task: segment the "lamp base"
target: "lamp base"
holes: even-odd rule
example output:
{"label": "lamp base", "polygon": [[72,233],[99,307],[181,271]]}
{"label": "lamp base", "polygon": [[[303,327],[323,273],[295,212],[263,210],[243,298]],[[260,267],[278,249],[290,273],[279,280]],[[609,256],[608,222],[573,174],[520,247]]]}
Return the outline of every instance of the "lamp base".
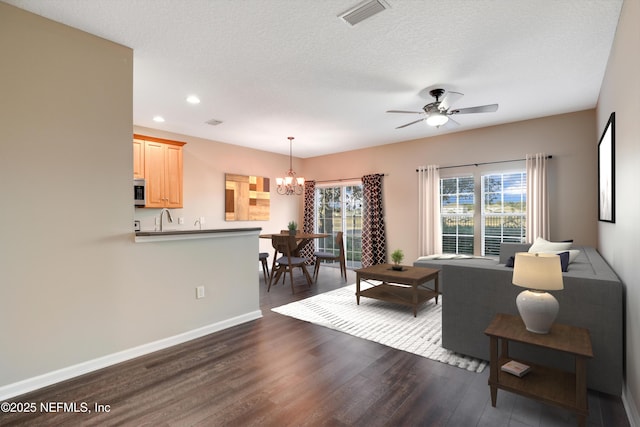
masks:
{"label": "lamp base", "polygon": [[550,294],[543,291],[529,290],[525,290],[518,295],[516,299],[517,308],[524,322],[526,329],[531,332],[541,334],[547,334],[556,318],[559,308],[559,302]]}

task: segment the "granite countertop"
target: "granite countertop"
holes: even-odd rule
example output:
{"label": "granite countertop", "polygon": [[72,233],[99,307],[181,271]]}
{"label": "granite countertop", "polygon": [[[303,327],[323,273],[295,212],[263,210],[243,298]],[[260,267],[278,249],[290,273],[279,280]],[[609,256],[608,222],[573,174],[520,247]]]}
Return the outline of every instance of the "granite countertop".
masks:
{"label": "granite countertop", "polygon": [[261,231],[261,227],[255,227],[253,228],[235,228],[213,229],[199,229],[177,230],[155,231],[137,231],[135,236],[152,236],[175,235],[202,234],[211,233],[225,233],[236,232],[257,231]]}
{"label": "granite countertop", "polygon": [[263,229],[260,227],[252,227],[248,228],[233,228],[211,229],[195,229],[156,231],[135,231],[135,242],[147,242],[169,240],[180,240],[200,238],[207,238],[224,237],[233,235],[258,233]]}

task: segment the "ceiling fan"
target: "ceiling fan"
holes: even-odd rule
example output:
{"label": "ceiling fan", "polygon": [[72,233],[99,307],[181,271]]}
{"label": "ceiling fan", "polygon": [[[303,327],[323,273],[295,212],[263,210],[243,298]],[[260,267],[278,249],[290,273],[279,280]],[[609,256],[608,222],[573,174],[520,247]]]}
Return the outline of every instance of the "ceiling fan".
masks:
{"label": "ceiling fan", "polygon": [[494,104],[458,109],[450,109],[451,105],[464,96],[462,93],[450,91],[440,100],[445,93],[445,89],[434,89],[429,91],[429,94],[435,98],[435,102],[430,103],[424,106],[422,111],[418,112],[414,111],[392,110],[388,110],[387,113],[404,113],[425,115],[427,116],[395,128],[397,129],[403,128],[422,121],[426,121],[427,125],[435,127],[439,127],[449,123],[455,125],[460,125],[449,116],[456,114],[467,114],[474,113],[495,112],[498,108],[498,104]]}

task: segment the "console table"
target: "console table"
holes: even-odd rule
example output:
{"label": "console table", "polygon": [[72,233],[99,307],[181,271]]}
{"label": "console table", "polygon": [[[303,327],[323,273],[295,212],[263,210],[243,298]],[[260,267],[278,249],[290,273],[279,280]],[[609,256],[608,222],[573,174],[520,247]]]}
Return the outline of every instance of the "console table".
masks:
{"label": "console table", "polygon": [[[527,331],[521,317],[505,314],[497,314],[485,331],[490,339],[490,376],[488,381],[491,391],[492,407],[496,406],[497,390],[501,389],[515,393],[566,409],[576,413],[579,427],[585,425],[588,413],[586,360],[593,357],[590,335],[587,329],[555,323],[548,334],[538,334]],[[575,372],[567,372],[519,360],[521,362],[531,366],[531,371],[524,376],[520,377],[501,371],[501,366],[510,360],[508,346],[510,340],[550,349],[572,355],[575,359]],[[500,355],[497,347],[500,340],[501,350]]]}

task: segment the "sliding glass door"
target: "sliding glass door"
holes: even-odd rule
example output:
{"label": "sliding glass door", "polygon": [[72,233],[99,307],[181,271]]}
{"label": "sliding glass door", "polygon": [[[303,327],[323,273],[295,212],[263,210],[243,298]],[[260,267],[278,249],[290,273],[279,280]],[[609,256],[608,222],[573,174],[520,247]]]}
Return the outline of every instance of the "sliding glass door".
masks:
{"label": "sliding glass door", "polygon": [[344,232],[345,247],[345,255],[348,268],[360,268],[362,251],[362,184],[356,184],[334,185],[328,186],[316,186],[316,227],[315,231],[319,233],[328,233],[329,237],[317,241],[317,250],[321,251],[332,252],[337,255],[340,251],[335,243],[335,234],[340,231]]}

